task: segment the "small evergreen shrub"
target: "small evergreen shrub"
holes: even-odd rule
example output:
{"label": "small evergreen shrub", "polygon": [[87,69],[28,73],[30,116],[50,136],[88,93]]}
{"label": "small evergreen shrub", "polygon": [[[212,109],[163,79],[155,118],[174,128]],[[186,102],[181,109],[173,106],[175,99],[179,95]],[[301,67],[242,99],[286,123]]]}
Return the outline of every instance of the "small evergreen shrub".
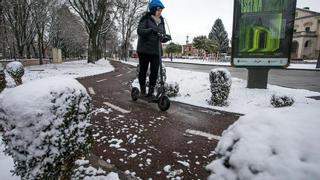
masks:
{"label": "small evergreen shrub", "polygon": [[211,70],[211,71],[209,75],[210,84],[210,89],[212,94],[211,99],[207,102],[209,102],[209,104],[216,106],[225,106],[228,104],[227,100],[229,95],[232,82],[231,77],[231,75],[229,71],[223,68],[218,68]]}
{"label": "small evergreen shrub", "polygon": [[[162,64],[163,77],[163,81],[166,82],[167,77],[166,74],[166,66],[165,68],[164,64]],[[161,81],[160,77],[161,78],[160,74],[160,70],[159,68],[158,75],[157,84],[160,84],[160,79]]]}
{"label": "small evergreen shrub", "polygon": [[5,153],[11,156],[14,161],[14,173],[24,179],[70,179],[74,165],[74,161],[80,157],[88,153],[90,146],[91,139],[89,127],[91,100],[85,89],[79,82],[73,79],[57,77],[55,78],[48,78],[37,80],[31,82],[8,90],[0,94],[0,124],[4,130],[3,139],[5,146]]}
{"label": "small evergreen shrub", "polygon": [[164,85],[166,93],[168,96],[169,97],[176,97],[178,95],[179,91],[179,84],[176,82],[168,82],[170,83],[165,83],[165,87]]}
{"label": "small evergreen shrub", "polygon": [[292,106],[294,103],[295,102],[293,98],[285,95],[279,95],[273,94],[270,101],[271,105],[275,107],[276,108],[283,107]]}
{"label": "small evergreen shrub", "polygon": [[22,63],[21,62],[13,61],[15,62],[11,62],[7,64],[6,69],[7,73],[13,78],[17,86],[22,84],[22,77],[24,74],[24,67]]}

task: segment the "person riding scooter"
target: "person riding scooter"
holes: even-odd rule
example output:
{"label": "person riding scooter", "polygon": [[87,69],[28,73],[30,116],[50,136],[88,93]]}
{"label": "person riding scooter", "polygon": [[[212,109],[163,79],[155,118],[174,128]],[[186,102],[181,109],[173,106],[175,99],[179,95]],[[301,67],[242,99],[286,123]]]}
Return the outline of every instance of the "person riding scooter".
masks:
{"label": "person riding scooter", "polygon": [[[161,45],[162,44],[172,39],[169,35],[166,35],[165,25],[164,20],[161,14],[164,7],[160,0],[152,0],[149,4],[149,11],[140,19],[137,31],[138,35],[138,41],[137,50],[139,58],[139,64],[140,68],[139,75],[139,80],[141,95],[148,97],[153,97],[155,87],[158,74],[159,67],[159,63],[160,63],[159,59],[162,54],[162,49],[159,52],[159,48],[162,48]],[[149,85],[148,94],[146,94],[146,77],[149,64],[150,62],[150,68]]]}

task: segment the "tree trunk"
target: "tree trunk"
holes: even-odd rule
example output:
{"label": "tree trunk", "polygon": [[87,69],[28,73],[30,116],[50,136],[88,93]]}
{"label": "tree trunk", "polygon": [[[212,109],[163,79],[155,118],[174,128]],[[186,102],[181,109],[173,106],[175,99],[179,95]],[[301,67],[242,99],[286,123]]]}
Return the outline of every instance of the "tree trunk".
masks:
{"label": "tree trunk", "polygon": [[34,55],[34,57],[38,57],[37,58],[39,57],[35,46],[34,45],[33,41],[31,44]]}
{"label": "tree trunk", "polygon": [[42,57],[45,58],[46,58],[46,55],[45,50],[46,50],[44,46],[43,36],[41,42],[41,47]]}
{"label": "tree trunk", "polygon": [[6,83],[5,74],[2,69],[1,71],[0,69],[0,94],[6,87]]}
{"label": "tree trunk", "polygon": [[17,60],[16,57],[16,48],[14,44],[13,47],[13,57],[15,61]]}
{"label": "tree trunk", "polygon": [[98,33],[94,30],[90,32],[89,38],[89,42],[88,57],[88,63],[96,63],[94,62],[98,60],[98,54],[99,52],[97,43],[97,39]]}
{"label": "tree trunk", "polygon": [[2,49],[3,55],[2,54],[3,58],[7,58],[6,50],[7,51],[6,49],[5,42],[6,41],[3,41],[2,46],[3,51]]}
{"label": "tree trunk", "polygon": [[123,59],[127,62],[128,61],[127,52],[127,46],[126,41],[123,48],[123,50],[122,55],[123,53]]}
{"label": "tree trunk", "polygon": [[129,48],[129,44],[127,38],[124,42],[124,43],[121,50],[122,51],[121,54],[123,60],[128,61],[128,56],[129,52],[128,54]]}
{"label": "tree trunk", "polygon": [[27,59],[31,59],[31,46],[30,43],[27,47]]}
{"label": "tree trunk", "polygon": [[24,58],[24,45],[19,45],[17,46],[18,50],[18,57],[20,58]]}
{"label": "tree trunk", "polygon": [[39,60],[39,64],[42,65],[43,63],[42,54],[42,50],[41,46],[42,48],[40,38],[38,35],[38,48]]}

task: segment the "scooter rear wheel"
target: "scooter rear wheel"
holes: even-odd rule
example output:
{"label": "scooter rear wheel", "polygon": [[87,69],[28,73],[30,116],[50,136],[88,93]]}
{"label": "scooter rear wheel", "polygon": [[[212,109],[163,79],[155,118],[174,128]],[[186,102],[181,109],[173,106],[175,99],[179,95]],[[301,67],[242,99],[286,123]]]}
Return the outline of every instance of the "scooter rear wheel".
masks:
{"label": "scooter rear wheel", "polygon": [[170,107],[170,101],[168,97],[169,96],[164,95],[162,97],[161,95],[158,101],[158,106],[161,111],[165,111],[169,109]]}
{"label": "scooter rear wheel", "polygon": [[139,89],[135,87],[133,87],[131,93],[131,97],[133,101],[137,101],[138,97],[140,93]]}

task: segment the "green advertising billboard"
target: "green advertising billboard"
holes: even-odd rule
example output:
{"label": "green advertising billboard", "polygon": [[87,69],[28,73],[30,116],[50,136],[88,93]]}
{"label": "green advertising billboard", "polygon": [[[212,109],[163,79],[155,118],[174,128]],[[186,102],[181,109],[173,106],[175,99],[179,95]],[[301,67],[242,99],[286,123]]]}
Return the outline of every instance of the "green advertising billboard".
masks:
{"label": "green advertising billboard", "polygon": [[234,0],[234,17],[233,26],[232,49],[232,65],[242,67],[285,67],[289,65],[294,22],[296,5],[296,0]]}

